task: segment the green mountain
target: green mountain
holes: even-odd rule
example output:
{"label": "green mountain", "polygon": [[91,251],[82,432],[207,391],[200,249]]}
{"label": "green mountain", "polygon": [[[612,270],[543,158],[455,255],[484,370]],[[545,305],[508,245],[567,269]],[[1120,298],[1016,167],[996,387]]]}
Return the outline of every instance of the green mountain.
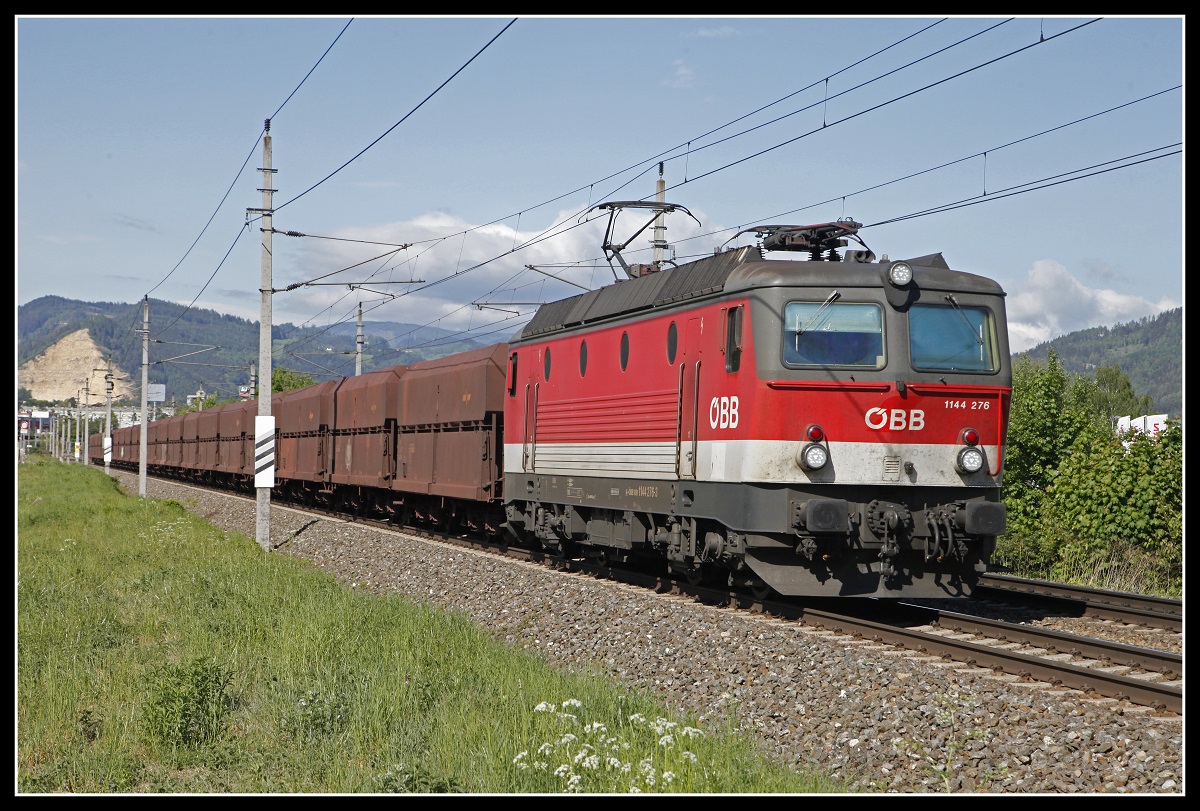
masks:
{"label": "green mountain", "polygon": [[1153,403],[1152,414],[1164,413],[1173,418],[1181,418],[1183,406],[1182,343],[1182,307],[1110,327],[1098,327],[1077,331],[1043,343],[1023,353],[1034,361],[1047,362],[1050,350],[1054,350],[1065,371],[1093,377],[1099,367],[1119,367],[1129,380],[1136,394],[1151,396]]}
{"label": "green mountain", "polygon": [[[257,365],[259,350],[259,322],[151,298],[150,308],[149,382],[166,385],[167,400],[181,400],[201,389],[224,400],[237,395],[238,387],[249,383],[251,364]],[[17,308],[17,367],[41,355],[66,336],[85,328],[102,353],[141,384],[143,303],[84,302],[46,295]],[[333,327],[299,327],[285,322],[272,326],[272,366],[311,376],[318,381],[334,376],[354,375],[357,324],[340,324]],[[447,330],[392,322],[363,322],[364,346],[362,370],[366,372],[473,349],[508,339],[507,333],[487,342],[468,338]],[[80,369],[80,378],[89,370]]]}

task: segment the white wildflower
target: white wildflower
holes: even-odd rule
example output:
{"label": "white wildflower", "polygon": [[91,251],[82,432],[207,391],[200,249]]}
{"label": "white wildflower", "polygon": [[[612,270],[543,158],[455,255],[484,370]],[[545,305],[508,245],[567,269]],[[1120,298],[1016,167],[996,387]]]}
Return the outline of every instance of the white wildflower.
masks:
{"label": "white wildflower", "polygon": [[652,727],[657,734],[661,734],[667,730],[672,729],[678,726],[677,723],[664,718],[658,717]]}

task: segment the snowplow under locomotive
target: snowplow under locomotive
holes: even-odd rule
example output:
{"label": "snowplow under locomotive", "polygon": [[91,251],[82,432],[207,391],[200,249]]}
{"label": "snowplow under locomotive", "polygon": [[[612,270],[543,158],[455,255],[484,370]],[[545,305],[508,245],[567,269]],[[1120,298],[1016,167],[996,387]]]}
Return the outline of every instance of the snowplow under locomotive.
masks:
{"label": "snowplow under locomotive", "polygon": [[[1012,384],[1002,288],[989,278],[951,270],[939,253],[898,262],[863,251],[840,252],[859,225],[844,221],[810,226],[754,227],[760,242],[673,267],[637,266],[626,280],[546,305],[506,344],[275,395],[277,443],[276,493],[445,528],[469,528],[569,555],[611,560],[653,559],[686,577],[799,596],[932,598],[969,596],[1007,521],[999,490]],[[249,400],[192,427],[151,425],[150,470],[251,486],[245,431],[257,402]],[[212,443],[210,454],[172,450],[175,434],[237,424],[242,437],[194,437]],[[116,432],[113,465],[136,467],[138,427]]]}

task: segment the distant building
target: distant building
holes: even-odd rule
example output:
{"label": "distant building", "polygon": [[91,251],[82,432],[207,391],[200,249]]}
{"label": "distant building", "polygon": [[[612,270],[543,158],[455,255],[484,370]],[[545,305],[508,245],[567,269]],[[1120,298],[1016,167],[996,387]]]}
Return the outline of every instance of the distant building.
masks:
{"label": "distant building", "polygon": [[[1153,436],[1157,436],[1166,426],[1167,414],[1158,414],[1156,415],[1145,415],[1137,417],[1124,416],[1117,418],[1116,427],[1118,434],[1123,436],[1135,431]],[[1124,439],[1123,444],[1127,450],[1130,445],[1130,440]]]}
{"label": "distant building", "polygon": [[33,438],[42,433],[50,430],[50,413],[46,411],[18,411],[17,416],[18,437]]}
{"label": "distant building", "polygon": [[1168,415],[1163,413],[1155,415],[1145,415],[1134,418],[1129,416],[1118,417],[1116,426],[1119,433],[1126,433],[1131,430],[1135,430],[1155,436],[1164,429]]}

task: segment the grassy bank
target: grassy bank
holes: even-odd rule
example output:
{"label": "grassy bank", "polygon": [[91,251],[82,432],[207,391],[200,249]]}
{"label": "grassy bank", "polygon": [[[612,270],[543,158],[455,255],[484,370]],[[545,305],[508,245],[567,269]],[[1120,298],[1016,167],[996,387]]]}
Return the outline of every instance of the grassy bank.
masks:
{"label": "grassy bank", "polygon": [[648,696],[627,691],[603,678],[564,674],[529,653],[503,646],[463,617],[432,610],[394,595],[379,596],[341,588],[332,577],[293,558],[263,554],[251,538],[225,533],[190,515],[176,502],[124,496],[102,470],[35,457],[18,468],[17,672],[17,793],[61,792],[282,793],[532,793],[581,792],[808,793],[843,790],[840,784],[805,778],[758,756],[751,742],[735,734],[700,733],[691,719],[672,716]]}

